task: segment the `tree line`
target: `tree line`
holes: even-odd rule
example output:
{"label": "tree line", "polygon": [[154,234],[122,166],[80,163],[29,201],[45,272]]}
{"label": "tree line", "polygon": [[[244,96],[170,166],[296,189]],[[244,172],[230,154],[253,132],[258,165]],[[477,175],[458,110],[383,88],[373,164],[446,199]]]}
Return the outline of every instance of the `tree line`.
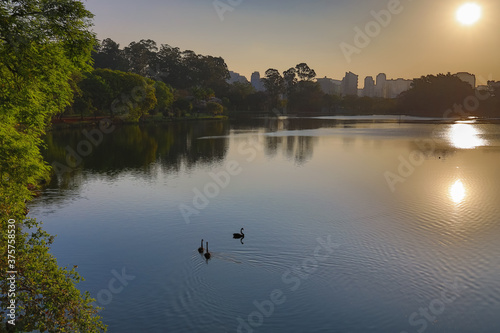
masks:
{"label": "tree line", "polygon": [[[394,99],[335,95],[324,93],[315,78],[317,73],[305,63],[301,63],[282,72],[270,67],[261,79],[266,91],[256,91],[250,83],[237,82],[228,84],[229,70],[223,58],[198,54],[190,50],[183,51],[167,44],[158,45],[155,41],[149,39],[131,43],[123,48],[109,37],[96,45],[92,53],[95,70],[75,79],[74,90],[75,96],[74,103],[67,109],[65,114],[77,114],[83,117],[105,115],[113,117],[127,115],[127,119],[137,121],[147,115],[161,114],[167,117],[182,117],[193,114],[206,113],[214,116],[226,112],[253,111],[257,112],[277,110],[295,113],[370,114],[406,114],[410,115],[440,117],[456,104],[462,105],[467,98],[477,94],[473,87],[450,74],[427,75],[414,80],[410,89]],[[481,105],[472,110],[474,115],[494,116],[498,107],[498,93],[491,89],[487,99],[481,100]]]}
{"label": "tree line", "polygon": [[[281,74],[278,70],[270,68],[262,80],[266,89],[265,91],[256,91],[250,83],[227,83],[230,77],[228,68],[223,58],[197,54],[190,50],[183,51],[167,44],[158,45],[155,41],[149,39],[131,43],[124,48],[108,37],[100,42],[94,50],[93,56],[96,75],[101,76],[99,71],[104,69],[122,73],[129,73],[141,76],[151,85],[162,82],[170,93],[167,100],[159,107],[151,107],[147,112],[151,114],[161,113],[179,116],[204,110],[211,114],[219,114],[224,111],[269,111],[278,108],[299,112],[318,112],[325,109],[332,110],[341,99],[323,93],[318,83],[314,81],[317,73],[305,63],[301,63]],[[78,85],[81,91],[77,90],[83,97],[83,101],[78,99],[74,108],[68,111],[76,114],[98,112],[112,115],[110,108],[101,102],[120,92],[115,90],[91,88],[93,82],[96,87],[102,85],[102,80],[88,77]],[[95,97],[96,92],[111,93],[108,97]],[[92,102],[96,98],[96,103]]]}
{"label": "tree line", "polygon": [[456,76],[448,74],[428,75],[413,80],[410,90],[404,92],[398,96],[397,101],[396,110],[401,114],[429,117],[458,118],[464,118],[470,116],[476,116],[488,118],[498,117],[500,110],[500,86],[491,81],[486,89],[476,89]]}

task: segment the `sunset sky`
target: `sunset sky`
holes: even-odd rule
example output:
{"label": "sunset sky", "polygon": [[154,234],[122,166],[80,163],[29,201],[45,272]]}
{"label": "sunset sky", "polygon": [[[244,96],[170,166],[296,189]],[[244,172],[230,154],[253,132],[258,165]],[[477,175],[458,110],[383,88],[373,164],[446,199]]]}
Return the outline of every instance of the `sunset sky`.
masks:
{"label": "sunset sky", "polygon": [[[86,0],[86,7],[95,14],[94,29],[100,39],[111,38],[124,47],[134,40],[151,39],[159,44],[167,44],[205,55],[222,56],[230,69],[249,78],[253,71],[265,72],[269,67],[283,71],[303,61],[316,71],[318,77],[342,78],[347,70],[360,75],[360,87],[366,75],[375,76],[382,71],[390,78],[414,78],[422,75],[464,71],[476,74],[479,84],[484,83],[480,78],[500,80],[500,2],[496,0],[461,1],[457,0],[401,0],[397,7],[397,0],[285,0],[220,0],[219,4],[235,4],[217,11],[212,0]],[[461,4],[473,1],[482,7],[482,18],[476,23],[467,27],[456,20],[456,13]],[[371,12],[387,11],[392,4],[395,13],[385,17],[387,24],[374,24],[375,20]],[[355,44],[356,28],[364,31],[367,26],[372,28],[369,43],[361,38]],[[346,58],[340,45],[357,47],[357,51]]]}

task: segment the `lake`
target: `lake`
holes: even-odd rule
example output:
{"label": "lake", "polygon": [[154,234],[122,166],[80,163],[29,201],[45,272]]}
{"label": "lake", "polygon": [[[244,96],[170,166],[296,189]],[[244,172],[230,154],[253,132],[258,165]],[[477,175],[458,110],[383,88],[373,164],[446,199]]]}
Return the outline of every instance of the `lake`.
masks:
{"label": "lake", "polygon": [[[62,266],[78,265],[78,272],[87,280],[77,286],[90,292],[104,310],[100,312],[110,332],[343,332],[405,333],[420,332],[497,332],[500,325],[500,176],[500,125],[463,122],[450,124],[386,117],[330,117],[308,118],[265,117],[217,121],[183,122],[137,126],[104,126],[100,129],[69,129],[52,131],[46,136],[46,161],[57,166],[58,174],[40,196],[30,204],[30,215],[43,221],[47,232],[58,235],[51,250]],[[202,238],[209,243],[210,261],[197,252]],[[232,239],[243,227],[244,239]]]}

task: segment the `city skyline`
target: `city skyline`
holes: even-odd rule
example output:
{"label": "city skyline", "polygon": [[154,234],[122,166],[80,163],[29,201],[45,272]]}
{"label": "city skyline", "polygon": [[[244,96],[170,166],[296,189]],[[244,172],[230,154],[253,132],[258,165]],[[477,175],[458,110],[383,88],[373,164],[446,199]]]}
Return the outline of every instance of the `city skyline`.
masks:
{"label": "city skyline", "polygon": [[[395,98],[402,92],[410,89],[412,81],[421,77],[411,78],[387,78],[386,73],[379,73],[374,81],[374,76],[366,76],[362,81],[359,75],[351,72],[346,72],[344,77],[340,80],[337,78],[319,77],[313,78],[320,86],[324,93],[340,95],[354,95],[370,97],[374,97]],[[250,83],[257,91],[264,90],[262,80],[259,71],[253,72],[250,80],[244,76],[230,70],[230,78],[227,83],[244,82]],[[487,86],[497,81],[489,81],[483,82],[480,78],[479,85],[475,74],[466,72],[459,72],[455,73],[449,73],[465,82],[470,84],[473,89],[487,89]],[[361,81],[365,82],[361,87]]]}
{"label": "city skyline", "polygon": [[223,57],[229,69],[249,78],[254,71],[264,72],[270,68],[275,68],[282,72],[299,63],[305,62],[318,73],[318,77],[342,77],[347,70],[357,73],[362,77],[372,76],[377,72],[387,73],[388,77],[414,78],[429,74],[465,72],[475,73],[478,78],[496,80],[500,79],[500,70],[496,60],[500,50],[500,40],[492,38],[500,26],[500,21],[493,15],[500,12],[500,4],[492,0],[475,1],[483,8],[482,18],[474,25],[466,26],[457,21],[455,16],[459,7],[468,1],[451,0],[436,2],[428,0],[374,0],[369,3],[353,3],[346,0],[318,0],[311,3],[296,0],[284,1],[242,0],[229,2],[225,0],[215,1],[196,0],[188,1],[172,0],[167,3],[156,0],[147,0],[139,3],[128,0],[86,0],[85,4],[89,10],[95,14],[94,29],[99,39],[111,38],[124,47],[134,40],[151,39],[159,44],[167,44],[202,54]]}

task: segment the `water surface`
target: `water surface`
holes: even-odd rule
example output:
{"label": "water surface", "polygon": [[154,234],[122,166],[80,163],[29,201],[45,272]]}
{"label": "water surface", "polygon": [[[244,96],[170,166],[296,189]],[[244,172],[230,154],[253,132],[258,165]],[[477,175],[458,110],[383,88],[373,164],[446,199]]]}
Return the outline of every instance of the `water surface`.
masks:
{"label": "water surface", "polygon": [[[92,294],[105,309],[101,313],[111,332],[409,332],[496,332],[500,326],[500,212],[497,205],[500,192],[500,125],[469,123],[450,124],[403,123],[389,119],[344,119],[258,118],[241,121],[214,121],[116,127],[109,134],[84,133],[79,129],[53,131],[47,137],[46,160],[65,166],[40,197],[31,204],[31,215],[43,220],[46,231],[58,235],[52,249],[60,265],[77,265],[86,280],[78,286]],[[208,262],[197,252],[201,238],[208,242],[212,257]],[[231,238],[242,226],[245,230],[243,242]]]}

